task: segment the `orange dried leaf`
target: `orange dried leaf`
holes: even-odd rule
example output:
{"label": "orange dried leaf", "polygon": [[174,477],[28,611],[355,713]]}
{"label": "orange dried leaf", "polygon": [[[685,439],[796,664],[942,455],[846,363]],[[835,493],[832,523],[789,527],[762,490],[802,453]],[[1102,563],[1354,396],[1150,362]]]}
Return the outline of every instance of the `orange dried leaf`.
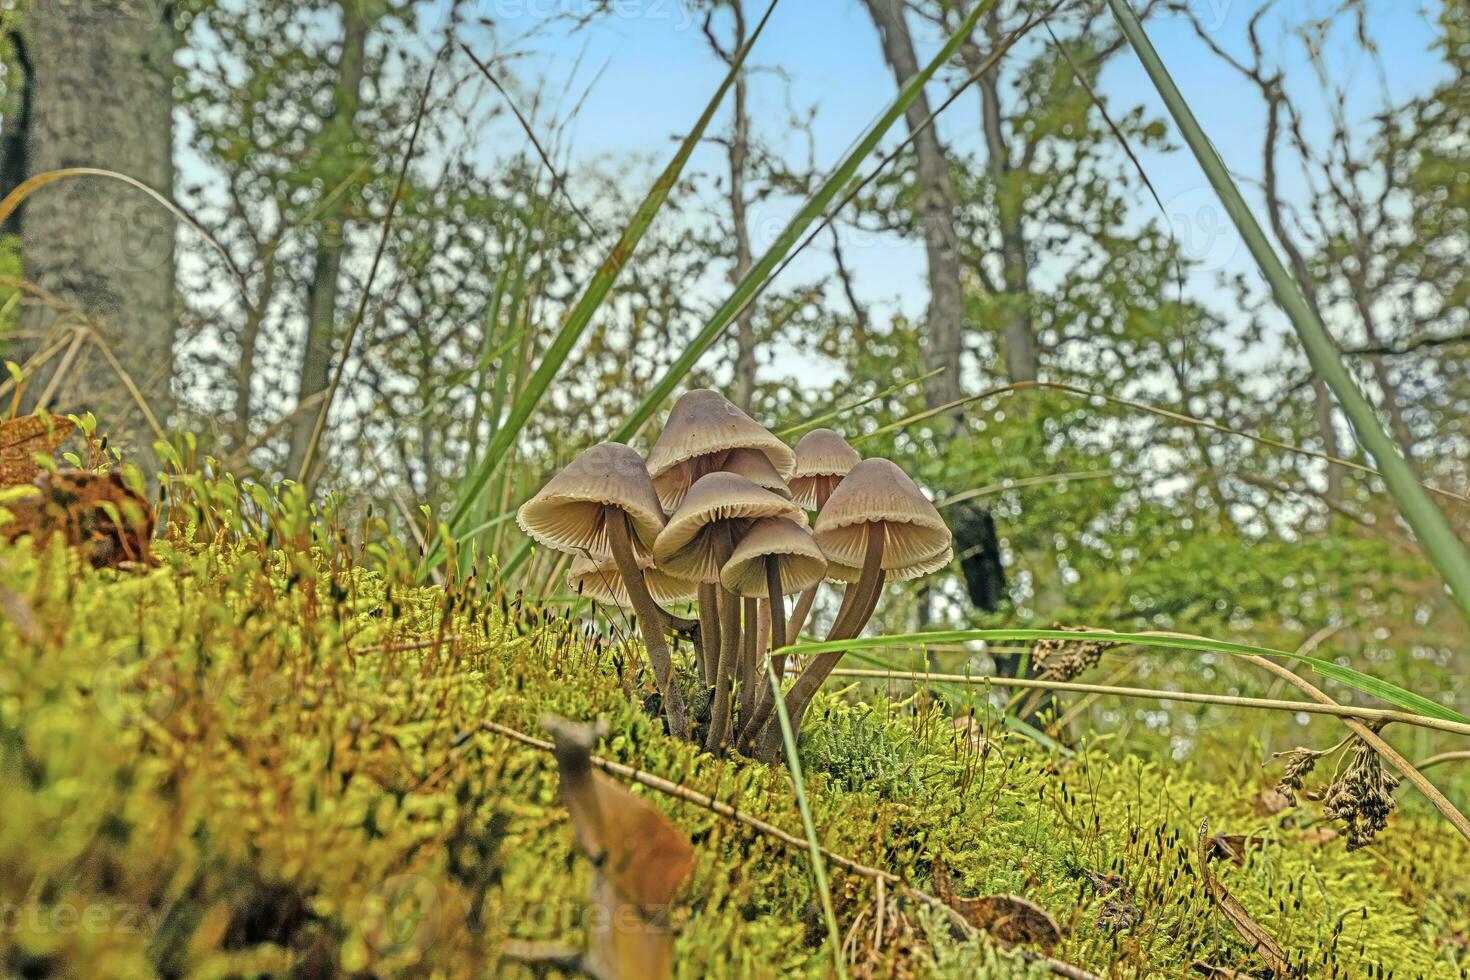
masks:
{"label": "orange dried leaf", "polygon": [[31,483],[42,471],[33,460],[36,455],[51,455],[77,427],[70,418],[52,416],[30,415],[0,422],[0,488]]}
{"label": "orange dried leaf", "polygon": [[22,416],[17,419],[7,419],[0,423],[0,486],[18,486],[36,479],[42,468],[35,463],[35,456],[55,454],[57,449],[76,428],[76,423],[59,416]]}
{"label": "orange dried leaf", "polygon": [[0,535],[11,541],[28,535],[42,545],[57,533],[63,536],[69,546],[79,549],[94,568],[118,567],[124,563],[149,564],[150,543],[154,528],[154,514],[146,499],[128,487],[119,474],[66,470],[43,474],[30,493],[5,505],[13,519],[0,526]]}
{"label": "orange dried leaf", "polygon": [[592,769],[591,750],[599,735],[596,728],[547,717],[541,723],[553,736],[563,798],[571,814],[578,846],[595,865],[591,901],[597,913],[592,916],[584,968],[595,977],[658,978],[672,975],[672,937],[668,927],[668,906],[693,866],[693,850],[688,838],[657,809],[612,778]]}

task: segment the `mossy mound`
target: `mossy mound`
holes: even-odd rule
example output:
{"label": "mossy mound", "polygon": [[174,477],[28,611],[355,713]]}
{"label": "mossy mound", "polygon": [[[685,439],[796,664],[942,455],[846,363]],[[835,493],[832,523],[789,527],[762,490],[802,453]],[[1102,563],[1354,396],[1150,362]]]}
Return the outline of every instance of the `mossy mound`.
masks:
{"label": "mossy mound", "polygon": [[[550,756],[476,727],[486,719],[535,735],[543,713],[611,722],[602,754],[712,795],[798,834],[801,826],[785,770],[707,756],[668,738],[643,710],[628,651],[586,632],[576,620],[499,597],[396,586],[338,550],[270,550],[248,537],[244,543],[158,547],[159,567],[144,571],[91,570],[57,542],[37,555],[25,543],[0,550],[0,972],[24,977],[517,975],[502,955],[507,940],[578,940],[590,873],[575,849]],[[917,701],[858,707],[834,698],[818,703],[802,742],[813,814],[826,847],[928,889],[931,860],[942,856],[965,894],[1015,892],[1049,910],[1066,934],[1051,955],[1107,975],[1181,975],[1195,963],[1257,971],[1261,966],[1201,890],[1195,846],[1196,828],[1266,837],[1239,865],[1215,863],[1223,882],[1312,976],[1466,976],[1470,910],[1470,849],[1433,817],[1400,813],[1373,847],[1349,854],[1316,823],[1313,807],[1257,817],[1250,799],[1267,781],[1222,783],[1128,757],[1125,746],[1096,742],[1065,758],[1013,737],[957,729],[937,708]],[[804,853],[688,803],[641,790],[694,840],[697,863],[672,912],[680,976],[824,975],[831,963]],[[934,916],[906,903],[877,931],[871,881],[830,868],[836,910],[854,973],[1014,977],[1036,969],[983,940],[957,943]]]}

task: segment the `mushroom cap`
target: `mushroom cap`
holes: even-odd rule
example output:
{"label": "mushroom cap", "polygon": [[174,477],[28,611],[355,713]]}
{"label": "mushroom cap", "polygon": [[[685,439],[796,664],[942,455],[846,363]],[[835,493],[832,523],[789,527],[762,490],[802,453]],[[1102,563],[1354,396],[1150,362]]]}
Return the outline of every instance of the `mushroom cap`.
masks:
{"label": "mushroom cap", "polygon": [[800,592],[820,582],[825,574],[827,563],[809,529],[790,519],[777,517],[758,520],[735,547],[730,560],[720,571],[720,581],[726,590],[746,598],[763,598],[769,595],[766,571],[767,559],[779,559],[780,588],[783,595]]}
{"label": "mushroom cap", "polygon": [[757,486],[745,477],[733,473],[717,472],[708,474],[697,480],[654,543],[653,554],[659,568],[678,577],[703,582],[718,582],[720,569],[717,557],[716,534],[731,533],[738,544],[756,519],[772,517],[786,517],[801,525],[808,523],[805,512],[792,502]]}
{"label": "mushroom cap", "polygon": [[[597,562],[578,554],[573,558],[566,577],[567,584],[575,592],[595,603],[606,605],[615,605],[625,608],[631,607],[631,602],[625,586],[615,564],[609,561]],[[643,565],[641,558],[638,564]]]}
{"label": "mushroom cap", "polygon": [[848,472],[861,461],[861,456],[840,434],[828,428],[818,428],[810,431],[799,440],[795,448],[795,468],[789,482],[794,501],[809,510],[816,510],[818,503],[818,488],[824,487],[829,495]]}
{"label": "mushroom cap", "polygon": [[[694,389],[681,396],[671,410],[663,430],[648,455],[647,468],[655,483],[661,502],[670,511],[677,508],[689,486],[701,476],[724,462],[724,454],[733,449],[746,448],[762,452],[783,480],[794,470],[795,458],[791,448],[719,393],[711,389]],[[698,458],[716,456],[702,472],[693,464]]]}
{"label": "mushroom cap", "polygon": [[719,470],[744,476],[759,487],[770,491],[784,498],[791,499],[792,493],[787,482],[781,475],[763,452],[750,448],[738,448],[730,451],[721,465]]}
{"label": "mushroom cap", "polygon": [[[578,554],[572,561],[567,576],[567,585],[587,599],[602,604],[631,608],[632,603],[615,563],[610,560],[595,561]],[[695,601],[699,584],[669,575],[654,567],[652,557],[638,554],[635,559],[643,572],[645,584],[653,600],[661,606],[673,606]]]}
{"label": "mushroom cap", "polygon": [[518,513],[518,524],[527,534],[550,549],[577,554],[586,553],[599,560],[612,556],[605,523],[610,511],[624,511],[630,519],[636,550],[651,551],[653,542],[665,525],[665,517],[640,454],[626,445],[605,442],[585,450],[541,489]]}
{"label": "mushroom cap", "polygon": [[814,537],[831,564],[859,569],[863,563],[868,525],[880,525],[885,536],[882,567],[891,581],[921,576],[949,562],[934,563],[951,548],[951,534],[937,510],[907,475],[890,460],[875,458],[858,462],[836,488],[817,519]]}
{"label": "mushroom cap", "polygon": [[[934,556],[904,568],[885,571],[885,582],[904,581],[919,578],[937,571],[949,565],[953,559],[953,552],[951,548],[946,548]],[[850,584],[857,582],[862,575],[859,567],[845,565],[829,560],[825,573],[825,580]]]}

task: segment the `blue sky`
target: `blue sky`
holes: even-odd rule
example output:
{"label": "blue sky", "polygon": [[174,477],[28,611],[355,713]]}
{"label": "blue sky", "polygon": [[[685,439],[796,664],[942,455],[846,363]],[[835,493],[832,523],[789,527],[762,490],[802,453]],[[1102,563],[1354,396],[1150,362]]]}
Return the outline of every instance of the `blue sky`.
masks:
{"label": "blue sky", "polygon": [[[515,71],[524,82],[542,81],[549,100],[565,88],[586,101],[563,142],[574,173],[580,163],[640,160],[662,166],[720,81],[724,70],[700,31],[700,22],[680,0],[610,0],[610,10],[574,32],[551,15],[594,10],[596,0],[475,0],[467,16],[491,20],[499,47],[520,52]],[[830,167],[891,99],[896,89],[868,14],[859,0],[782,0],[753,53],[752,111],[760,138],[804,161],[807,143],[789,131],[790,106],[814,109],[815,162]],[[1263,111],[1254,87],[1208,51],[1184,17],[1166,13],[1148,21],[1150,35],[1226,162],[1247,186],[1259,178]],[[1220,220],[1218,207],[1190,154],[1183,151],[1142,156],[1181,242],[1202,264],[1189,288],[1217,306],[1231,300],[1217,284],[1221,274],[1256,274],[1234,231]],[[1370,1],[1369,33],[1379,47],[1393,97],[1426,90],[1441,78],[1441,67],[1433,51],[1435,3]],[[921,313],[927,300],[921,242],[856,241],[846,250],[862,299],[880,309]],[[1289,84],[1316,92],[1310,66],[1280,28],[1284,16],[1296,23],[1337,7],[1341,0],[1281,0],[1260,31],[1269,55],[1286,54]],[[1380,106],[1381,81],[1352,44],[1337,43],[1324,56],[1332,79],[1345,88],[1350,119],[1365,119]],[[1106,68],[1100,87],[1115,112],[1140,104],[1155,118],[1165,118],[1164,110],[1133,54],[1125,48]],[[1234,52],[1244,52],[1246,24],[1262,0],[1192,0],[1193,8],[1221,45]],[[940,119],[943,142],[961,153],[979,148],[977,97],[966,93]],[[780,204],[752,215],[757,249],[766,244],[787,216]],[[723,150],[709,145],[696,154],[690,169],[724,173]],[[942,40],[911,18],[922,57]],[[1158,214],[1157,207],[1139,184],[1137,212],[1141,220]],[[821,274],[825,259],[796,264],[787,275]],[[1322,125],[1321,102],[1303,98],[1300,104],[1314,125]],[[752,25],[766,6],[763,1],[745,0]],[[931,100],[936,102],[955,80],[931,85]],[[1282,174],[1288,190],[1302,185],[1295,171]],[[899,123],[889,144],[905,132]],[[537,123],[550,125],[549,111]]]}

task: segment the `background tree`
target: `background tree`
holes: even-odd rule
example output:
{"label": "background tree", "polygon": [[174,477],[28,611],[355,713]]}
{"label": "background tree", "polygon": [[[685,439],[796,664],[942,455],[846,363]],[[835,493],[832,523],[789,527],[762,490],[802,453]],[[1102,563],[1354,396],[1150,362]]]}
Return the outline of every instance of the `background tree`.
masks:
{"label": "background tree", "polygon": [[[88,178],[57,183],[28,199],[23,230],[24,278],[50,297],[45,300],[32,293],[10,358],[21,361],[60,342],[69,345],[73,331],[88,328],[76,318],[57,312],[70,303],[80,315],[97,322],[96,341],[79,344],[61,390],[50,390],[47,371],[38,373],[29,382],[30,404],[41,398],[60,410],[92,410],[108,418],[113,441],[132,451],[145,448],[153,438],[126,386],[130,383],[159,419],[169,418],[176,328],[174,281],[174,219],[140,191],[111,180]],[[21,113],[6,118],[8,138],[23,141],[27,176],[66,167],[99,167],[121,172],[168,196],[173,184],[172,133],[175,33],[172,4],[56,0],[28,7],[15,48]],[[12,144],[10,181],[18,177],[19,148]],[[117,371],[108,363],[103,346],[116,358]]]}

